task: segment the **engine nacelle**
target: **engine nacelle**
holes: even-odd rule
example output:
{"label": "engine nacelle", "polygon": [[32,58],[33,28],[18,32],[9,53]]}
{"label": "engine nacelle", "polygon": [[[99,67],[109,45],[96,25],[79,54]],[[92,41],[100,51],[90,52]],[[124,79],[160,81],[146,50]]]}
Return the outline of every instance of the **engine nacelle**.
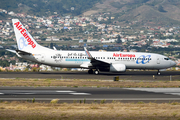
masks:
{"label": "engine nacelle", "polygon": [[111,64],[110,66],[110,70],[108,71],[113,72],[125,72],[126,70],[126,66],[123,64]]}

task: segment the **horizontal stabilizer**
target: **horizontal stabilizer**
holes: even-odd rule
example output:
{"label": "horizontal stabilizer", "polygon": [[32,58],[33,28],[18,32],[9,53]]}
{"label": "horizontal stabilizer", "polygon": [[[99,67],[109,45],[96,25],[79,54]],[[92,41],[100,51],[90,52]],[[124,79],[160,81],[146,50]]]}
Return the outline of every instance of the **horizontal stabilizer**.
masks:
{"label": "horizontal stabilizer", "polygon": [[8,51],[13,53],[17,53],[16,52],[15,50],[5,49]]}
{"label": "horizontal stabilizer", "polygon": [[16,50],[17,53],[21,55],[31,55],[31,53],[25,52],[26,51]]}

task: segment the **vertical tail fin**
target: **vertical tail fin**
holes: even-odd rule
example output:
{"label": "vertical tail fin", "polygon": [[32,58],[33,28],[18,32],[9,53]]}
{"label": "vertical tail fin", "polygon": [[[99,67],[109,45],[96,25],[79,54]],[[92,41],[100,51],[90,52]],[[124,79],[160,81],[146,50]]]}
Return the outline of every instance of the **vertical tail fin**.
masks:
{"label": "vertical tail fin", "polygon": [[18,47],[18,49],[23,51],[30,52],[36,49],[37,51],[38,44],[33,38],[22,24],[18,19],[12,19],[12,21],[14,29],[15,34]]}

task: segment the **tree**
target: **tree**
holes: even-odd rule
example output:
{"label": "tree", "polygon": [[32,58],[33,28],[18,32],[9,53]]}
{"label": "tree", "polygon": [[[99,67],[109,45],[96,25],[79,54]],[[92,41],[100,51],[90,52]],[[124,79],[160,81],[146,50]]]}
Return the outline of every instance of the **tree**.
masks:
{"label": "tree", "polygon": [[122,42],[120,35],[119,36],[118,34],[116,43],[121,44],[119,43],[123,43]]}
{"label": "tree", "polygon": [[175,37],[176,40],[179,40],[180,38],[177,34]]}
{"label": "tree", "polygon": [[79,32],[82,33],[83,31],[82,27],[80,25],[79,30]]}
{"label": "tree", "polygon": [[50,46],[50,48],[53,49],[53,43],[51,41]]}
{"label": "tree", "polygon": [[159,5],[158,7],[158,11],[161,12],[166,12],[162,6],[163,5]]}

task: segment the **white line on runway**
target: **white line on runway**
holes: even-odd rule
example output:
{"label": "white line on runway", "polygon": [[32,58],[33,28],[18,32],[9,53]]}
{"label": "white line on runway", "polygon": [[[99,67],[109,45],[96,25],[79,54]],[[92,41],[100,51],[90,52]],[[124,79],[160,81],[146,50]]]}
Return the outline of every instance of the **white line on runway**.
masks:
{"label": "white line on runway", "polygon": [[180,88],[125,88],[123,89],[133,90],[144,91],[151,92],[160,93],[172,95],[176,95],[180,96]]}
{"label": "white line on runway", "polygon": [[164,93],[167,94],[176,95],[180,96],[180,93]]}
{"label": "white line on runway", "polygon": [[92,95],[89,93],[71,93],[69,94],[76,95]]}
{"label": "white line on runway", "polygon": [[57,91],[55,92],[66,93],[74,93],[76,91],[72,91],[68,90],[70,91]]}
{"label": "white line on runway", "polygon": [[23,95],[23,94],[27,95],[36,94],[34,93],[16,93],[14,94],[19,94]]}
{"label": "white line on runway", "polygon": [[0,93],[0,95],[3,95],[5,93]]}

